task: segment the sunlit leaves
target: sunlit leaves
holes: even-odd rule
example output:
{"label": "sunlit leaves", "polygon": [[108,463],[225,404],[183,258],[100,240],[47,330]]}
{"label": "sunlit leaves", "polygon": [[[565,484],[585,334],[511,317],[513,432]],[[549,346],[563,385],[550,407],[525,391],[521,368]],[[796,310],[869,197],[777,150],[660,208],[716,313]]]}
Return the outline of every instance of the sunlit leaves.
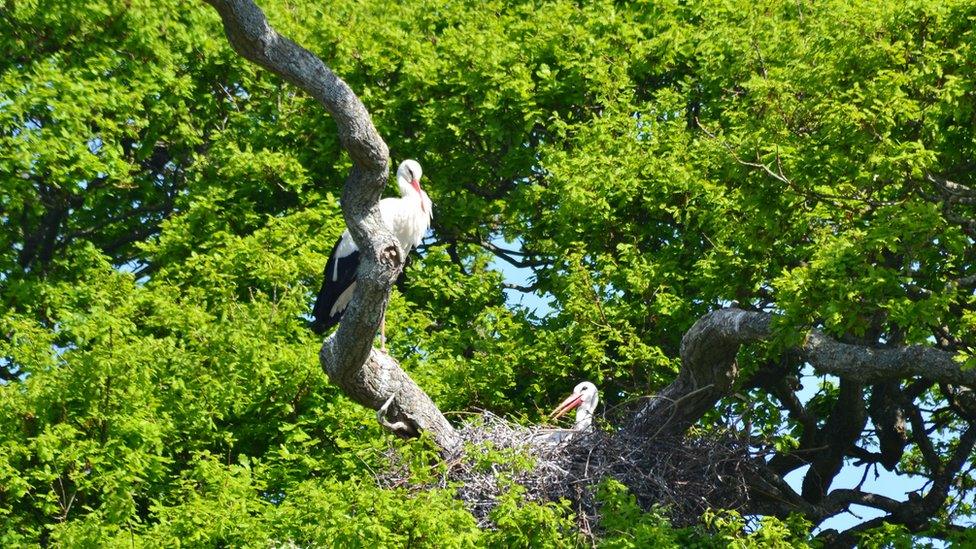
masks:
{"label": "sunlit leaves", "polygon": [[[929,173],[972,186],[975,49],[972,2],[477,2],[306,2],[261,0],[274,26],[323,58],[362,97],[397,161],[414,156],[426,167],[423,183],[435,202],[434,230],[411,261],[391,300],[386,327],[392,352],[445,411],[479,407],[533,422],[581,378],[598,382],[609,407],[652,393],[674,378],[683,333],[704,312],[734,303],[783,313],[774,345],[740,352],[739,365],[747,376],[814,325],[843,338],[871,338],[877,344],[932,344],[933,330],[957,340],[960,361],[973,363],[974,297],[962,278],[973,275],[972,204],[940,205]],[[562,544],[576,542],[565,504],[525,505],[514,491],[494,516],[501,529],[483,534],[448,491],[381,490],[371,481],[388,441],[371,412],[343,398],[321,372],[306,317],[327,253],[344,227],[337,202],[348,167],[330,118],[314,101],[233,53],[210,6],[188,1],[77,2],[24,0],[0,7],[0,296],[0,374],[0,543],[245,545]],[[608,545],[625,547],[687,539],[636,507],[619,486],[604,489]],[[756,436],[785,452],[796,445],[802,431],[769,394],[753,391],[722,406],[749,414]],[[740,517],[716,513],[708,522],[730,545],[805,542],[800,521],[767,521],[765,533],[742,535]],[[507,305],[503,282],[525,286],[546,305],[536,312]],[[829,382],[809,402],[820,423],[838,399]],[[527,279],[517,281],[486,248],[509,248]],[[900,467],[925,474],[923,456],[910,449]],[[951,425],[940,431],[939,452],[955,444]],[[876,539],[901,539],[889,529]]]}

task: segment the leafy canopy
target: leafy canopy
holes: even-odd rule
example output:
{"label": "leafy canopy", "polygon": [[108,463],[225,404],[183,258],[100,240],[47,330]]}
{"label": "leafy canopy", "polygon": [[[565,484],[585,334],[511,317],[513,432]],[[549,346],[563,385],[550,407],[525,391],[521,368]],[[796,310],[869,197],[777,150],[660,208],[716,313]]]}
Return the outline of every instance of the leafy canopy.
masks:
{"label": "leafy canopy", "polygon": [[[408,280],[394,292],[388,316],[392,351],[445,411],[479,407],[532,419],[582,378],[599,383],[609,407],[655,391],[675,377],[681,335],[703,313],[730,302],[782,311],[782,345],[808,326],[821,326],[836,337],[910,344],[944,337],[966,361],[976,332],[973,293],[953,280],[974,275],[972,205],[940,202],[927,174],[972,184],[976,153],[975,6],[965,1],[758,3],[741,0],[680,2],[330,1],[262,1],[275,28],[320,55],[364,100],[395,159],[418,158],[436,206],[434,230],[407,269]],[[0,539],[4,546],[54,543],[233,544],[497,546],[577,544],[566,504],[528,505],[515,492],[498,509],[498,531],[483,533],[448,491],[414,494],[377,488],[371,480],[387,442],[370,412],[351,403],[325,381],[305,318],[327,254],[343,227],[336,198],[347,168],[332,122],[317,104],[234,54],[211,7],[186,0],[97,1],[25,0],[0,6],[0,340]],[[605,543],[610,546],[801,543],[811,525],[770,519],[762,534],[742,535],[740,518],[719,514],[706,523],[716,537],[672,529],[609,486]],[[757,436],[787,448],[801,433],[764,391],[749,387]],[[502,285],[505,262],[530,270],[523,291],[548,304],[538,309],[510,305]],[[970,518],[968,475],[938,521]],[[958,418],[940,424],[939,451],[954,447]],[[903,470],[927,474],[917,451],[904,457]],[[709,419],[746,413],[736,400]],[[761,350],[742,358],[747,371],[766,359]],[[827,388],[819,422],[838,397]],[[934,387],[918,398],[936,404],[943,398]],[[871,540],[907,535],[892,527]]]}

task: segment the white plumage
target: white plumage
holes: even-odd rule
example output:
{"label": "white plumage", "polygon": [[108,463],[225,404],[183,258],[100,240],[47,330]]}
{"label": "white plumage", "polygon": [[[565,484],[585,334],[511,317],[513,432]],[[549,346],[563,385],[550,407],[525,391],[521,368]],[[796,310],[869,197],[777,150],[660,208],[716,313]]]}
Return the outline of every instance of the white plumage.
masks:
{"label": "white plumage", "polygon": [[[382,221],[398,240],[402,249],[407,253],[421,242],[429,227],[432,219],[432,202],[420,186],[422,171],[420,164],[414,160],[404,160],[397,169],[397,181],[401,197],[383,199],[378,203]],[[359,250],[347,229],[343,233],[333,249],[324,271],[324,280],[313,310],[313,330],[320,333],[337,324],[351,299],[355,288],[355,277],[359,261]]]}
{"label": "white plumage", "polygon": [[577,433],[585,431],[591,427],[595,411],[599,401],[599,395],[596,387],[592,382],[584,381],[577,385],[570,396],[565,399],[551,414],[550,418],[555,419],[567,413],[577,407],[576,420],[572,429],[549,429],[541,430],[535,439],[539,442],[556,444],[568,441]]}

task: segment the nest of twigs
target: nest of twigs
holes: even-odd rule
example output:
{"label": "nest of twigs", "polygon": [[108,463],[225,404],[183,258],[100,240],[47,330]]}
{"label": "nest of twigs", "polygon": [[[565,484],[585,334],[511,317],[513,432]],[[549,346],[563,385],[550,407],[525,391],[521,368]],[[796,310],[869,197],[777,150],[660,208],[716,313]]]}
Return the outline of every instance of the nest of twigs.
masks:
{"label": "nest of twigs", "polygon": [[635,435],[596,429],[576,434],[567,442],[556,444],[544,441],[551,429],[518,425],[485,411],[465,424],[459,432],[465,442],[465,454],[447,463],[443,472],[430,482],[419,484],[395,448],[389,450],[390,468],[379,475],[378,481],[385,487],[402,486],[419,489],[455,487],[457,495],[483,527],[493,527],[490,516],[500,496],[509,490],[512,482],[524,487],[526,500],[541,502],[567,499],[573,504],[581,530],[589,534],[599,530],[600,507],[596,495],[599,485],[606,479],[614,479],[627,486],[645,511],[658,506],[676,527],[694,524],[706,509],[742,509],[747,502],[746,478],[752,466],[747,444],[730,432],[677,439]]}

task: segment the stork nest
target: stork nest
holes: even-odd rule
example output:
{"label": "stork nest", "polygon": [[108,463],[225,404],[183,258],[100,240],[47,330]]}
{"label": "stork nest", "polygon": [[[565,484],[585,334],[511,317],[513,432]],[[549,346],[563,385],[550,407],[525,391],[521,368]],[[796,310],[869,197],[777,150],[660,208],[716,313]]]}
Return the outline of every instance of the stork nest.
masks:
{"label": "stork nest", "polygon": [[747,443],[730,431],[685,438],[664,438],[593,429],[576,435],[569,441],[557,444],[540,441],[550,429],[521,426],[484,411],[458,430],[465,444],[464,454],[446,463],[437,478],[423,482],[416,480],[424,475],[412,475],[408,464],[396,448],[391,447],[386,454],[391,466],[376,479],[384,487],[405,487],[416,490],[452,487],[482,527],[492,528],[491,512],[513,483],[523,486],[525,500],[542,503],[564,499],[571,501],[581,530],[590,536],[599,530],[600,506],[596,496],[598,487],[604,480],[615,479],[627,487],[644,510],[659,509],[678,527],[695,524],[706,509],[742,509],[748,501],[746,478],[754,466]]}

